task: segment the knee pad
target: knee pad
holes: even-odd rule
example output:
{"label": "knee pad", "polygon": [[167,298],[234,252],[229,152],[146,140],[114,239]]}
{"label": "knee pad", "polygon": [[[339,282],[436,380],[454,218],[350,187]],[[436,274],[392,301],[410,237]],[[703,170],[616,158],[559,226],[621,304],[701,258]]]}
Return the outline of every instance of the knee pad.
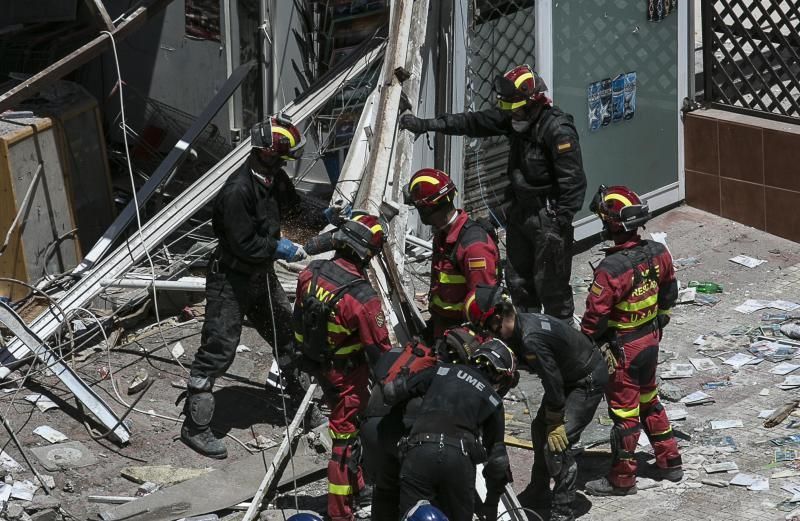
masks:
{"label": "knee pad", "polygon": [[510,464],[505,444],[501,443],[497,443],[492,446],[484,467],[484,475],[488,480],[497,481],[506,481],[510,472]]}
{"label": "knee pad", "polygon": [[640,424],[637,424],[635,427],[625,428],[616,422],[611,429],[610,440],[612,455],[612,460],[616,461],[620,459],[629,459],[634,457],[633,453],[625,449],[624,442],[625,437],[633,435],[637,435],[640,431]]}
{"label": "knee pad", "polygon": [[209,392],[203,392],[199,393],[190,393],[186,402],[186,413],[190,420],[199,427],[204,427],[209,425],[213,416],[215,405],[214,395]]}

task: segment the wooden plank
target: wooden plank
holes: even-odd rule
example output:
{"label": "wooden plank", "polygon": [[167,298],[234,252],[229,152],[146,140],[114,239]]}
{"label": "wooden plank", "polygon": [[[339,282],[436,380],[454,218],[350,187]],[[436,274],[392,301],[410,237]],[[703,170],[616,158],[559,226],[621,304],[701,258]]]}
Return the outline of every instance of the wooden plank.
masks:
{"label": "wooden plank", "polygon": [[[93,40],[23,82],[0,96],[0,113],[13,107],[20,102],[32,96],[43,87],[52,83],[87,63],[111,47],[111,39],[109,35],[103,34]],[[160,13],[173,0],[151,0],[147,6],[139,7],[126,17],[113,32],[115,40],[119,42],[137,30],[148,20]]]}
{"label": "wooden plank", "polygon": [[94,17],[99,28],[112,32],[116,29],[101,0],[84,0],[87,6]]}

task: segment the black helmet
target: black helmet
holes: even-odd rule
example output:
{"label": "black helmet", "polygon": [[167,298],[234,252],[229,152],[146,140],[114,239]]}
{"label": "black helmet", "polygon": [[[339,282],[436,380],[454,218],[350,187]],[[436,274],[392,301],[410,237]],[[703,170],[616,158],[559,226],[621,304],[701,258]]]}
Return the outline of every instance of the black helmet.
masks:
{"label": "black helmet", "polygon": [[516,385],[519,379],[516,357],[513,352],[505,343],[498,339],[493,338],[481,344],[472,354],[469,359],[470,364],[480,369],[488,377],[497,390],[498,394],[504,397],[508,390]]}

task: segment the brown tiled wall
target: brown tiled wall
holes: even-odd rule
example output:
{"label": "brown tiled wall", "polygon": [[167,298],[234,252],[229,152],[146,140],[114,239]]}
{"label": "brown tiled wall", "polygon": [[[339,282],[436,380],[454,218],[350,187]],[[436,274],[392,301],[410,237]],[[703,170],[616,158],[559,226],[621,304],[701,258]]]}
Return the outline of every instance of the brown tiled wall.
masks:
{"label": "brown tiled wall", "polygon": [[800,243],[800,125],[792,125],[715,110],[691,112],[685,119],[685,162],[686,201],[689,205]]}

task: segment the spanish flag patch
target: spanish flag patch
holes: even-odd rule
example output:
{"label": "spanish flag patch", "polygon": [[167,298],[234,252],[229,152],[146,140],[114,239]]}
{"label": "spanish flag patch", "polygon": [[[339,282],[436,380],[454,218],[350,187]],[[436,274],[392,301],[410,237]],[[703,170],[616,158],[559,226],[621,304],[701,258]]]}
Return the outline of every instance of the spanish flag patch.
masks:
{"label": "spanish flag patch", "polygon": [[590,292],[595,295],[599,297],[602,293],[604,289],[603,287],[599,285],[595,280],[590,287]]}
{"label": "spanish flag patch", "polygon": [[483,256],[479,258],[468,258],[467,263],[468,269],[472,271],[478,270],[482,270],[486,269],[487,265],[486,260]]}
{"label": "spanish flag patch", "polygon": [[565,143],[560,143],[557,145],[557,149],[559,153],[564,153],[570,151],[572,148],[572,143],[570,142],[563,142]]}

